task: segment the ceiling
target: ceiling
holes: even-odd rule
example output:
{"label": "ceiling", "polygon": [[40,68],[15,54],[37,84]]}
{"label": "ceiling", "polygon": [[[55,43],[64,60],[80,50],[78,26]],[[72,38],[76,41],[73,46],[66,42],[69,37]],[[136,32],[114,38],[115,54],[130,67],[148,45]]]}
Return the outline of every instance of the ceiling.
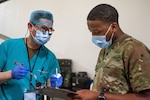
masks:
{"label": "ceiling", "polygon": [[0,0],[0,3],[2,3],[6,1],[9,1],[7,0]]}

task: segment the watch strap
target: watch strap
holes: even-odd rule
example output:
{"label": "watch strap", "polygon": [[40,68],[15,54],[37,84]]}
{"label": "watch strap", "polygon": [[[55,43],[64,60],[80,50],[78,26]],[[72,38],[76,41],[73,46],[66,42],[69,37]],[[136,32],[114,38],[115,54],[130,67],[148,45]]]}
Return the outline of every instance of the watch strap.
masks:
{"label": "watch strap", "polygon": [[105,100],[104,92],[101,92],[98,98],[98,100]]}
{"label": "watch strap", "polygon": [[105,89],[101,89],[103,90],[101,91],[99,97],[98,95],[98,100],[105,100],[105,96],[104,95]]}

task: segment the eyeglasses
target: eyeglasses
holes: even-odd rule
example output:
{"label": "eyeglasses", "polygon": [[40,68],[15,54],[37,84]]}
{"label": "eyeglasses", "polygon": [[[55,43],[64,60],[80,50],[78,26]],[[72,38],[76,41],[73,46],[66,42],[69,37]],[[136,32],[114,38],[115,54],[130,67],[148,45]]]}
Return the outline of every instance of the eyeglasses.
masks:
{"label": "eyeglasses", "polygon": [[54,30],[51,26],[51,28],[46,27],[48,26],[42,25],[35,25],[35,27],[39,30],[44,33],[49,32],[49,35],[53,35],[51,34],[55,31]]}

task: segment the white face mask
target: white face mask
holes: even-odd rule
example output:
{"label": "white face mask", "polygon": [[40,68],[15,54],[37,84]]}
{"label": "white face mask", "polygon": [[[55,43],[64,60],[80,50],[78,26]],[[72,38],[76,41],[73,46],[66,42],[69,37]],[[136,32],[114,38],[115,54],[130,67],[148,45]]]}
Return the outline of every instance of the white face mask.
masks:
{"label": "white face mask", "polygon": [[105,48],[109,47],[112,43],[112,39],[114,34],[113,32],[111,38],[109,41],[106,41],[106,37],[110,29],[112,24],[111,24],[108,29],[104,36],[92,36],[92,42],[96,45],[101,48]]}
{"label": "white face mask", "polygon": [[36,30],[36,35],[34,37],[32,33],[31,34],[35,43],[39,45],[42,45],[46,43],[50,40],[51,34],[50,36],[48,31],[44,32],[40,31],[41,30]]}

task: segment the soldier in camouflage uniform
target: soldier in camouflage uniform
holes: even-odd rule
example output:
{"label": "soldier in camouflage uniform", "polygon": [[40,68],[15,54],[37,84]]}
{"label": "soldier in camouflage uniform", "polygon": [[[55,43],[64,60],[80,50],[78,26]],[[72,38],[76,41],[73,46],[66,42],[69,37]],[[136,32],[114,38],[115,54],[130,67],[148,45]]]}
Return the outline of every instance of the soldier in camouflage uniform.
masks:
{"label": "soldier in camouflage uniform", "polygon": [[150,50],[141,42],[124,33],[120,28],[118,22],[118,13],[116,9],[110,5],[104,4],[100,4],[92,9],[89,14],[87,18],[87,21],[88,27],[92,34],[92,39],[93,43],[102,48],[100,52],[97,64],[95,70],[96,74],[95,74],[93,86],[92,91],[86,90],[81,90],[77,91],[77,95],[73,97],[73,100],[98,100],[98,95],[99,97],[100,92],[103,90],[105,99],[99,99],[100,100],[150,100]]}

